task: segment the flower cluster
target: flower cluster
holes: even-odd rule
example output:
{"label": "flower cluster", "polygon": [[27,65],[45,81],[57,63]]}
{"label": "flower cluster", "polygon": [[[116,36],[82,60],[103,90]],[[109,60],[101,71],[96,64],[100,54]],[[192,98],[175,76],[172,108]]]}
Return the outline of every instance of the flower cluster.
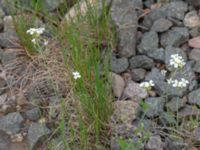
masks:
{"label": "flower cluster", "polygon": [[76,71],[72,73],[75,80],[78,80],[76,79],[81,78],[81,76],[79,72]]}
{"label": "flower cluster", "polygon": [[[39,28],[30,28],[30,29],[26,31],[26,33],[31,35],[31,36],[34,38],[30,41],[35,44],[38,42],[41,35],[42,34],[44,33],[45,29],[46,28],[41,27]],[[46,43],[46,41],[44,41],[44,46]]]}
{"label": "flower cluster", "polygon": [[142,87],[146,89],[147,90],[151,90],[152,87],[156,85],[154,83],[151,79],[148,83],[147,81],[145,82],[140,83],[140,87]]}
{"label": "flower cluster", "polygon": [[178,54],[173,54],[172,56],[171,54],[170,62],[169,62],[171,66],[173,66],[175,68],[181,68],[186,64],[183,58],[183,57]]}
{"label": "flower cluster", "polygon": [[182,77],[180,81],[176,80],[172,80],[172,79],[167,80],[168,84],[171,84],[173,86],[171,87],[183,88],[187,87],[187,86],[189,83],[189,81],[183,78]]}

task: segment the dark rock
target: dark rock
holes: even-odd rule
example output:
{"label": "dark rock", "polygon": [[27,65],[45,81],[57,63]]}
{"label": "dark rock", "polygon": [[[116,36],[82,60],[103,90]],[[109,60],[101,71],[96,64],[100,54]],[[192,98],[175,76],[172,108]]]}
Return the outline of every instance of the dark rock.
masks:
{"label": "dark rock", "polygon": [[188,146],[188,144],[186,142],[185,143],[183,139],[178,140],[174,140],[167,138],[166,137],[165,144],[165,148],[163,149],[168,150],[187,150]]}
{"label": "dark rock", "polygon": [[163,32],[166,31],[173,25],[171,21],[170,21],[166,19],[163,18],[156,20],[153,24],[151,28],[151,31],[159,32]]}
{"label": "dark rock", "polygon": [[197,137],[195,140],[195,145],[199,145],[200,143],[200,127],[197,128],[193,131],[195,136]]}
{"label": "dark rock", "polygon": [[156,32],[150,31],[152,32],[147,32],[143,35],[142,40],[139,46],[138,47],[138,51],[141,53],[145,53],[149,51],[149,50],[153,50],[158,49],[158,46],[159,40],[158,36]]}
{"label": "dark rock", "polygon": [[200,106],[200,97],[199,99],[200,95],[200,89],[196,89],[198,90],[195,90],[189,93],[188,98],[188,103],[191,104]]}
{"label": "dark rock", "polygon": [[164,145],[162,141],[160,136],[158,135],[153,135],[155,136],[151,136],[149,140],[145,146],[145,149],[148,150],[163,150]]}
{"label": "dark rock", "polygon": [[176,54],[180,54],[178,55],[182,56],[186,63],[187,59],[187,57],[185,53],[182,49],[178,48],[175,48],[171,46],[167,46],[169,47],[166,47],[165,54],[165,63],[168,70],[172,70],[175,68],[171,67],[170,63],[171,55]]}
{"label": "dark rock", "polygon": [[173,46],[177,47],[186,42],[187,40],[188,42],[189,36],[189,32],[187,28],[183,27],[173,27],[172,29],[166,32],[161,34],[161,42],[160,40],[161,45],[165,47],[168,46]]}
{"label": "dark rock", "polygon": [[158,48],[160,49],[152,50],[148,51],[146,55],[151,58],[155,60],[160,62],[164,62],[165,60],[165,50],[162,48]]}
{"label": "dark rock", "polygon": [[173,112],[177,112],[180,108],[182,108],[186,105],[187,99],[186,97],[181,98],[177,97],[173,97],[170,101],[170,102],[167,103],[166,106],[169,110]]}
{"label": "dark rock", "polygon": [[3,150],[10,150],[11,148],[11,141],[10,136],[5,133],[6,132],[0,131],[0,149]]}
{"label": "dark rock", "polygon": [[188,88],[190,92],[196,89],[197,89],[198,85],[198,81],[196,80],[192,80],[194,81],[191,81]]}
{"label": "dark rock", "polygon": [[40,109],[37,107],[34,108],[25,112],[26,119],[33,121],[35,121],[39,120],[40,116]]}
{"label": "dark rock", "polygon": [[141,88],[139,84],[132,81],[128,81],[128,82],[124,90],[124,92],[122,98],[126,99],[129,98],[133,100],[134,100],[138,101],[147,97],[148,95],[147,91],[143,88],[142,87]]}
{"label": "dark rock", "polygon": [[164,104],[165,100],[161,97],[152,97],[145,99],[145,102],[147,106],[147,108],[144,113],[145,113],[148,118],[153,118],[159,116],[163,111]]}
{"label": "dark rock", "polygon": [[7,86],[7,84],[6,80],[5,80],[2,78],[0,78],[0,94],[4,93]]}
{"label": "dark rock", "polygon": [[185,11],[186,13],[188,9],[188,6],[185,2],[181,1],[174,1],[176,2],[172,2],[168,4],[167,4],[164,6],[165,10],[165,12],[168,18],[174,18],[179,20],[183,20],[184,18]]}
{"label": "dark rock", "polygon": [[21,127],[21,124],[23,121],[24,120],[20,114],[21,113],[15,112],[14,113],[10,113],[5,116],[1,117],[0,120],[0,130],[2,130],[7,133],[10,133],[15,134],[19,132]]}
{"label": "dark rock", "polygon": [[128,67],[129,66],[128,61],[128,59],[123,57],[124,58],[117,58],[114,56],[113,55],[111,62],[111,71],[117,73],[121,73],[125,71]]}
{"label": "dark rock", "polygon": [[148,80],[153,80],[156,85],[158,82],[161,82],[165,80],[165,76],[163,75],[162,74],[160,70],[156,68],[152,68],[151,72],[150,72],[146,75],[145,80],[150,81]]}
{"label": "dark rock", "polygon": [[195,7],[199,7],[200,5],[200,0],[186,0],[187,3]]}
{"label": "dark rock", "polygon": [[155,3],[154,0],[144,0],[144,6],[148,8],[149,8]]}
{"label": "dark rock", "polygon": [[144,79],[145,77],[146,71],[144,69],[140,68],[136,69],[132,69],[131,72],[131,76],[133,81],[140,81]]}
{"label": "dark rock", "polygon": [[129,0],[134,4],[132,5],[136,8],[142,9],[143,8],[143,4],[142,0]]}
{"label": "dark rock", "polygon": [[194,72],[199,73],[200,73],[200,61],[196,61],[196,62],[193,68]]}
{"label": "dark rock", "polygon": [[198,16],[196,11],[191,11],[187,13],[184,19],[184,24],[185,26],[190,28],[199,27],[200,25],[200,17]]}
{"label": "dark rock", "polygon": [[154,64],[153,60],[148,57],[144,55],[138,55],[133,57],[129,60],[130,64],[130,66],[133,70],[133,68],[138,68],[151,69],[154,65]]}
{"label": "dark rock", "polygon": [[41,138],[45,137],[43,136],[48,136],[50,134],[50,130],[43,124],[36,123],[32,123],[29,128],[28,133],[27,140],[29,147],[30,150],[34,150],[36,148],[37,144],[40,140],[41,143]]}
{"label": "dark rock", "polygon": [[178,114],[181,119],[187,117],[197,116],[200,115],[200,111],[197,107],[188,105],[185,106],[185,107],[180,110]]}
{"label": "dark rock", "polygon": [[193,49],[189,54],[189,59],[191,60],[200,61],[200,49]]}
{"label": "dark rock", "polygon": [[117,28],[117,37],[119,42],[118,43],[118,47],[119,55],[122,57],[128,57],[132,56],[136,54],[136,49],[135,51],[136,46],[136,42],[137,26],[138,22],[137,21],[137,14],[134,7],[133,2],[129,0],[122,0],[124,1],[118,0],[114,0],[111,7],[111,16],[113,21]]}

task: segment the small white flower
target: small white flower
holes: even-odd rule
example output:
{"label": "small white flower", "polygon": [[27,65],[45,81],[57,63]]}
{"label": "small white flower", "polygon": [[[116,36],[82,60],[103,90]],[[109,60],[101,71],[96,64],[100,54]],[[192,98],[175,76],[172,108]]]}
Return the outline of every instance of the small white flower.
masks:
{"label": "small white flower", "polygon": [[161,73],[163,76],[166,76],[167,70],[163,69],[162,68]]}
{"label": "small white flower", "polygon": [[46,40],[44,40],[44,44],[45,46],[48,45],[48,41]]}
{"label": "small white flower", "polygon": [[180,81],[176,80],[172,80],[172,79],[167,80],[168,84],[171,84],[173,86],[171,87],[183,88],[187,87],[187,86],[189,83],[189,81],[183,78],[182,77]]}
{"label": "small white flower", "polygon": [[39,36],[42,34],[43,34],[43,33],[45,30],[46,29],[42,27],[40,28],[31,28],[25,32],[27,32],[27,34],[34,35],[35,34]]}
{"label": "small white flower", "polygon": [[147,81],[145,82],[140,83],[140,87],[142,87],[146,89],[147,90],[149,90],[154,86],[156,85],[154,83],[151,79],[148,83]]}
{"label": "small white flower", "polygon": [[34,44],[36,44],[36,39],[34,38],[30,41]]}
{"label": "small white flower", "polygon": [[181,68],[186,64],[183,58],[183,57],[178,54],[175,54],[171,55],[171,57],[169,61],[170,65],[174,67],[175,68]]}
{"label": "small white flower", "polygon": [[81,78],[81,76],[79,72],[76,71],[72,73],[75,80],[78,80],[76,79]]}

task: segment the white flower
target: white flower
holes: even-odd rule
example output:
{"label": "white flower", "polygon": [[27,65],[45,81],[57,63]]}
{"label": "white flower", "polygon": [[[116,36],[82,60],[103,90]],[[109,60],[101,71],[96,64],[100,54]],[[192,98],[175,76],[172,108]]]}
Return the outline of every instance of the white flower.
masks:
{"label": "white flower", "polygon": [[163,69],[162,68],[161,73],[163,76],[166,76],[167,70]]}
{"label": "white flower", "polygon": [[151,79],[148,83],[147,81],[145,82],[140,83],[140,87],[142,87],[146,89],[147,90],[149,90],[154,86],[156,85],[154,83]]}
{"label": "white flower", "polygon": [[81,76],[79,72],[76,71],[72,73],[75,80],[78,80],[76,79],[81,78]]}
{"label": "white flower", "polygon": [[39,36],[39,35],[43,34],[43,33],[45,30],[45,28],[41,27],[39,28],[31,28],[28,30],[27,31],[28,34],[33,35],[35,34]]}
{"label": "white flower", "polygon": [[175,68],[181,68],[185,65],[185,61],[184,61],[183,57],[178,54],[175,54],[171,55],[171,57],[169,61],[171,62],[169,62],[171,66],[173,66]]}
{"label": "white flower", "polygon": [[174,87],[183,88],[187,87],[187,86],[189,83],[189,81],[183,78],[182,77],[180,81],[176,80],[172,80],[172,79],[167,80],[168,84],[171,84],[173,88]]}
{"label": "white flower", "polygon": [[48,41],[46,40],[44,40],[44,44],[45,46],[48,45]]}
{"label": "white flower", "polygon": [[34,38],[30,41],[34,44],[36,44],[36,39]]}

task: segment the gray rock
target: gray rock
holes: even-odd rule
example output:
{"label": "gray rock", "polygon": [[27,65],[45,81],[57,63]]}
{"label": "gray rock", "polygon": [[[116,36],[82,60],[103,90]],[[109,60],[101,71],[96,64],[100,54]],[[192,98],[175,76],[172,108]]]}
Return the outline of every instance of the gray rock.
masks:
{"label": "gray rock", "polygon": [[150,8],[152,4],[153,5],[155,3],[154,0],[145,0],[144,2],[144,6]]}
{"label": "gray rock", "polygon": [[178,55],[182,56],[186,63],[187,59],[187,57],[185,53],[182,49],[178,48],[175,48],[171,46],[167,46],[169,47],[166,47],[165,54],[165,62],[167,69],[171,71],[171,70],[175,70],[174,69],[170,64],[171,55],[176,54],[180,54]]}
{"label": "gray rock", "polygon": [[189,54],[189,59],[192,60],[196,61],[200,61],[200,49],[193,49]]}
{"label": "gray rock", "polygon": [[128,81],[128,82],[124,90],[123,96],[121,96],[125,99],[130,98],[130,99],[138,101],[147,97],[148,95],[147,91],[143,88],[142,87],[141,88],[139,84],[132,81]]}
{"label": "gray rock", "polygon": [[0,149],[3,150],[10,150],[11,148],[11,141],[10,136],[5,133],[6,132],[0,131]]}
{"label": "gray rock", "polygon": [[199,99],[200,93],[200,89],[196,89],[198,90],[195,90],[189,93],[188,98],[188,103],[191,104],[200,106],[200,97]]}
{"label": "gray rock", "polygon": [[192,38],[196,37],[200,35],[199,32],[200,34],[200,28],[199,27],[195,27],[193,28],[189,31],[190,35]]}
{"label": "gray rock", "polygon": [[37,107],[34,108],[25,112],[26,119],[33,121],[39,120],[40,116],[40,109]]}
{"label": "gray rock", "polygon": [[131,2],[132,2],[134,7],[137,8],[143,9],[141,8],[143,8],[143,4],[142,0],[131,0]]}
{"label": "gray rock", "polygon": [[188,142],[187,144],[183,139],[178,139],[176,140],[172,139],[174,140],[167,138],[166,137],[165,144],[165,150],[187,150],[188,146]]}
{"label": "gray rock", "polygon": [[137,68],[151,69],[154,65],[154,61],[148,57],[144,55],[139,55],[135,56],[130,59],[129,60],[130,66],[132,69]]}
{"label": "gray rock", "polygon": [[4,65],[12,62],[16,61],[16,60],[21,53],[22,52],[14,49],[6,49],[6,51],[3,51],[1,48],[0,50],[0,59],[1,61]]}
{"label": "gray rock", "polygon": [[188,12],[185,16],[184,21],[184,25],[187,27],[191,28],[195,27],[199,27],[200,25],[200,17],[198,16],[196,11],[192,11]]}
{"label": "gray rock", "polygon": [[40,140],[41,143],[41,138],[45,137],[43,136],[48,136],[50,134],[50,130],[43,124],[36,123],[32,123],[29,128],[27,138],[27,140],[29,147],[30,150],[34,150],[37,146],[37,144]]}
{"label": "gray rock", "polygon": [[162,48],[158,48],[160,49],[152,50],[148,51],[146,55],[151,58],[155,60],[160,62],[164,62],[165,60],[165,50]]}
{"label": "gray rock", "polygon": [[180,110],[178,114],[180,119],[182,119],[186,117],[199,116],[200,115],[200,111],[197,107],[188,105],[185,106],[185,107]]}
{"label": "gray rock", "polygon": [[147,108],[144,113],[145,113],[145,115],[149,118],[153,118],[158,116],[164,111],[163,109],[165,100],[161,97],[151,97],[146,99],[145,98],[145,102],[147,106]]}
{"label": "gray rock", "polygon": [[124,90],[125,85],[125,81],[124,80],[121,76],[114,73],[111,73],[110,76],[112,84],[112,88],[114,96],[118,98],[120,98]]}
{"label": "gray rock", "polygon": [[114,112],[112,116],[113,121],[116,123],[121,124],[121,123],[126,124],[131,124],[132,121],[136,119],[137,110],[139,106],[139,104],[135,102],[131,101],[117,101],[115,102],[114,103]]}
{"label": "gray rock", "polygon": [[164,6],[165,10],[165,12],[168,18],[174,18],[179,20],[183,20],[184,18],[185,11],[186,13],[188,9],[188,6],[185,2],[181,1],[174,1],[176,2],[172,2],[168,4],[167,4]]}
{"label": "gray rock", "polygon": [[161,82],[165,80],[165,76],[162,74],[160,70],[156,68],[152,68],[151,72],[150,72],[146,75],[145,80],[150,81],[148,80],[153,80],[155,84],[158,84],[156,83]]}
{"label": "gray rock", "polygon": [[163,32],[166,31],[173,25],[172,22],[167,19],[162,18],[157,20],[153,23],[153,24],[151,28],[151,31],[159,32]]}
{"label": "gray rock", "polygon": [[164,144],[163,144],[160,136],[158,135],[153,135],[155,136],[151,136],[149,140],[145,146],[145,149],[148,150],[163,150],[164,146]]}
{"label": "gray rock", "polygon": [[21,117],[20,113],[16,112],[12,113],[10,113],[5,116],[1,117],[0,120],[0,130],[2,130],[7,133],[10,133],[15,134],[19,132],[21,127],[21,124],[24,120],[22,116]]}
{"label": "gray rock", "polygon": [[121,73],[125,71],[128,67],[129,66],[128,59],[123,57],[124,58],[117,58],[114,56],[113,55],[111,62],[111,71],[117,73]]}
{"label": "gray rock", "polygon": [[177,97],[173,97],[170,101],[170,102],[167,103],[166,106],[169,110],[173,112],[177,112],[178,110],[182,108],[186,105],[187,99],[186,97],[181,98]]}
{"label": "gray rock", "polygon": [[0,94],[4,93],[6,89],[7,85],[6,80],[5,80],[2,78],[0,78]]}
{"label": "gray rock", "polygon": [[195,140],[195,145],[199,145],[200,143],[200,127],[197,128],[193,131],[195,136],[197,137]]}
{"label": "gray rock", "polygon": [[166,18],[166,14],[165,9],[161,8],[156,8],[158,9],[155,9],[149,13],[144,17],[143,24],[144,26],[150,29],[154,22],[159,19],[164,18]]}
{"label": "gray rock", "polygon": [[194,72],[199,73],[200,73],[200,61],[196,61],[196,62],[193,68]]}
{"label": "gray rock", "polygon": [[139,68],[137,69],[132,69],[131,72],[131,76],[133,81],[140,81],[144,79],[145,78],[146,70],[142,69],[143,68]]}
{"label": "gray rock", "polygon": [[143,35],[142,40],[139,46],[138,47],[138,51],[141,53],[145,53],[149,51],[149,50],[153,50],[158,49],[159,38],[158,37],[157,33],[153,31],[149,32],[147,32]]}
{"label": "gray rock", "polygon": [[[122,0],[124,1],[118,0],[114,0],[111,7],[111,17],[115,24],[117,28],[117,37],[119,42],[118,43],[118,47],[119,55],[122,57],[128,57],[132,56],[136,54],[136,49],[135,51],[136,46],[136,42],[137,24],[138,24],[137,19],[137,14],[134,7],[133,2],[130,1],[132,0]],[[128,10],[130,11],[127,11]]]}
{"label": "gray rock", "polygon": [[161,38],[160,42],[162,46],[166,47],[167,46],[173,46],[177,47],[186,42],[187,40],[188,42],[189,36],[189,32],[187,28],[183,27],[173,27],[172,29],[166,32],[161,34]]}

